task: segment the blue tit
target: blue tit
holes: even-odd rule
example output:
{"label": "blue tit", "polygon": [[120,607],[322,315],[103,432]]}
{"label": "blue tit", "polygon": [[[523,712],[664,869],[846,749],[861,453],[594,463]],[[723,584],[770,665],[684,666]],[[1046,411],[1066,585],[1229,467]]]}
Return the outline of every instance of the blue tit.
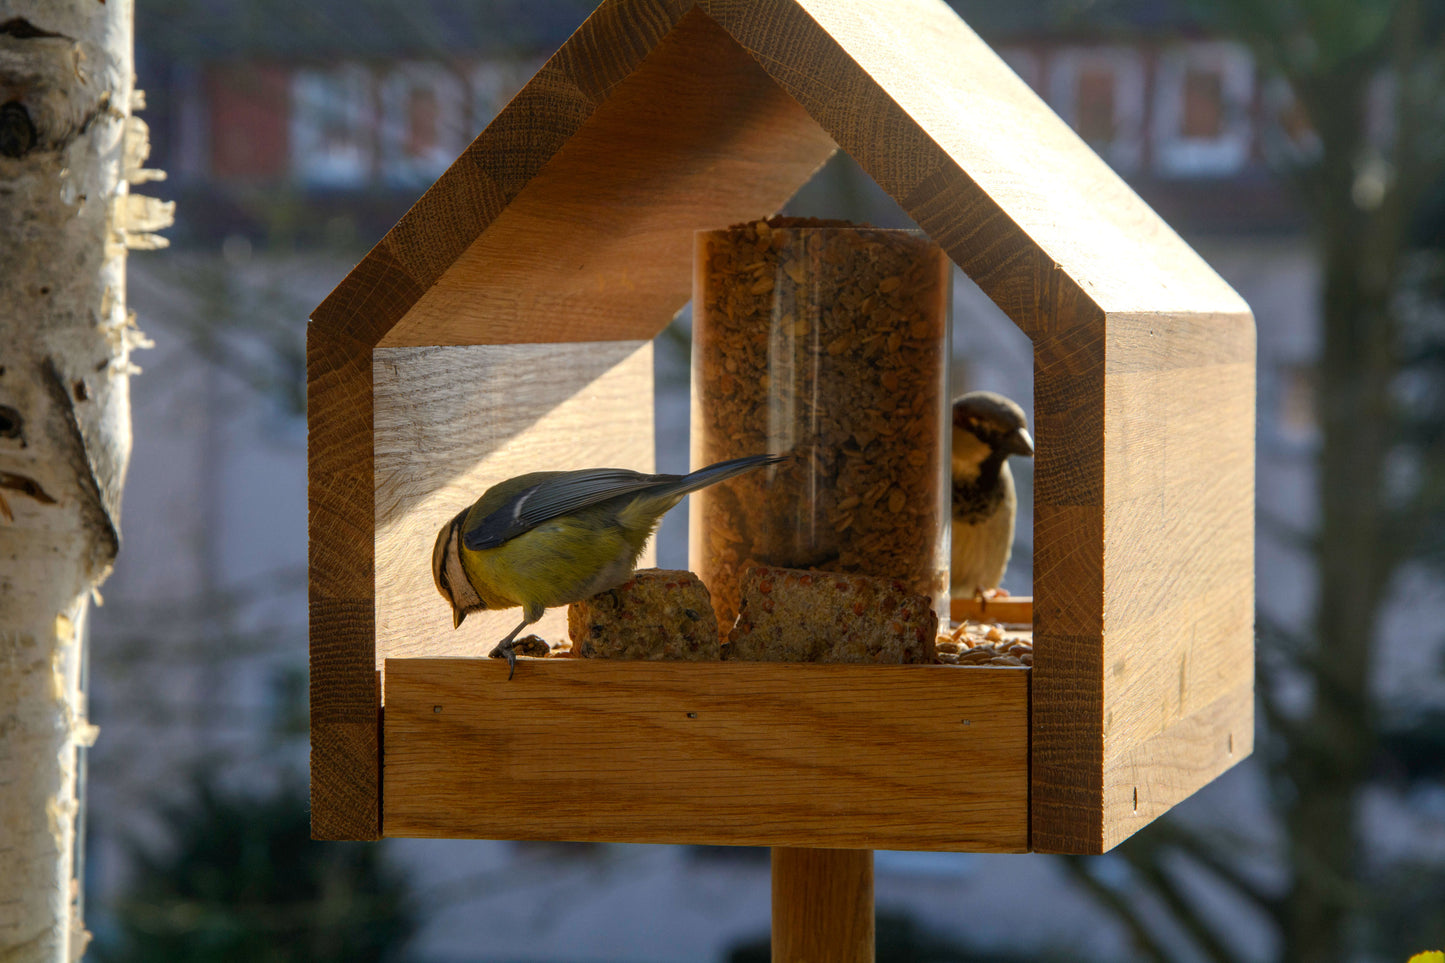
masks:
{"label": "blue tit", "polygon": [[1014,535],[1017,501],[1013,477],[1007,461],[1008,455],[1032,456],[1034,449],[1023,410],[1014,401],[993,392],[977,391],[961,395],[953,404],[952,456],[951,597],[970,597],[994,592],[1002,580],[1010,557]]}
{"label": "blue tit", "polygon": [[787,458],[781,455],[758,455],[720,462],[685,475],[641,473],[624,469],[594,469],[527,473],[496,484],[442,527],[435,542],[432,565],[436,587],[452,608],[456,628],[470,612],[522,607],[523,619],[490,654],[508,659],[510,679],[515,667],[514,640],[523,629],[541,618],[546,608],[578,602],[629,580],[648,538],[652,536],[663,514],[689,493]]}

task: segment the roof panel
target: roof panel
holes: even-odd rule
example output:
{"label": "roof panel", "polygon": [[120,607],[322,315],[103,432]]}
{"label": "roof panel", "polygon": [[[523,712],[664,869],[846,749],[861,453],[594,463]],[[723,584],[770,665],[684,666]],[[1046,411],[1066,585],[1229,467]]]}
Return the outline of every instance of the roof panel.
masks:
{"label": "roof panel", "polygon": [[1043,308],[1035,292],[1059,273],[1100,311],[1247,315],[1246,304],[941,0],[702,0],[690,13],[684,0],[608,0],[382,242],[424,293],[397,328],[398,315],[375,322],[387,344],[641,337],[658,329],[688,297],[690,232],[772,212],[802,184],[837,142],[1032,336],[1039,333]]}
{"label": "roof panel", "polygon": [[[941,0],[770,0],[762,3],[704,0],[701,5],[720,20],[880,184],[904,205],[917,182],[951,164],[978,188],[1047,259],[1057,264],[1104,311],[1192,311],[1247,313],[1247,305]],[[885,135],[907,122],[935,149],[900,153]],[[959,208],[973,207],[979,199],[959,196]],[[919,211],[908,212],[928,230]]]}

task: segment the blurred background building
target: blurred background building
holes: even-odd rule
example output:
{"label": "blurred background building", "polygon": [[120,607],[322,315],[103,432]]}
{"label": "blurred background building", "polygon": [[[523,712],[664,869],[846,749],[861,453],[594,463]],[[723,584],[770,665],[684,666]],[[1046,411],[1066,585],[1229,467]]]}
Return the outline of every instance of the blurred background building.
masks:
{"label": "blurred background building", "polygon": [[[87,915],[102,959],[404,959],[429,963],[744,960],[769,923],[766,850],[390,840],[356,857],[357,847],[305,842],[306,656],[305,317],[591,10],[590,0],[137,0],[137,64],[165,194],[179,202],[170,251],[130,260],[130,300],[157,348],[138,359],[147,373],[134,381],[135,453],[125,499],[125,546],[93,625],[91,690],[102,738],[90,754]],[[1319,605],[1314,533],[1321,522],[1319,394],[1324,280],[1317,229],[1287,172],[1319,163],[1324,144],[1272,64],[1197,8],[1164,2],[955,0],[964,19],[1251,303],[1259,324],[1258,588],[1263,649],[1312,634]],[[880,960],[1278,960],[1288,951],[1287,896],[1310,869],[1280,824],[1300,783],[1280,780],[1268,738],[1257,755],[1178,809],[1169,826],[1150,827],[1120,853],[1096,859],[879,853]],[[1371,909],[1359,879],[1335,881],[1367,915],[1343,959],[1401,959],[1396,950],[1445,947],[1445,793],[1436,749],[1445,751],[1441,634],[1445,589],[1428,561],[1403,565],[1379,591],[1386,598],[1371,666],[1373,767],[1358,782],[1361,860],[1388,878],[1398,916]],[[1032,355],[1028,342],[961,273],[955,281],[955,386],[999,389],[1030,407]],[[797,196],[788,210],[905,227],[908,219],[854,164],[839,157]],[[659,470],[687,467],[687,312],[661,339],[657,356]],[[1322,682],[1291,660],[1260,680],[1272,701],[1261,715],[1303,713]],[[1396,84],[1378,69],[1367,84],[1373,143],[1390,143]],[[1024,508],[1007,588],[1030,591],[1029,467],[1021,466]],[[686,568],[685,508],[674,513],[660,535],[659,564]],[[1356,191],[1387,190],[1390,171],[1359,161]],[[1440,324],[1438,288],[1419,287],[1421,325]],[[1428,3],[1420,31],[1438,44],[1438,11]],[[1404,461],[1400,486],[1430,468]]]}

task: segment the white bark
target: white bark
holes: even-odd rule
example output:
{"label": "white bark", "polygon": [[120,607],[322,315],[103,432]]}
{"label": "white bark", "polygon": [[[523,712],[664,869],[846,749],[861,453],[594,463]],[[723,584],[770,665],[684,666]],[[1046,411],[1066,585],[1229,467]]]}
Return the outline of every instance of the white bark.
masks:
{"label": "white bark", "polygon": [[144,343],[125,307],[125,248],[158,246],[150,231],[169,223],[169,205],[129,195],[127,184],[159,176],[139,169],[146,152],[144,125],[133,118],[132,0],[0,0],[0,963],[67,963],[82,956],[87,938],[75,908],[76,746],[92,743],[97,731],[88,723],[79,678],[87,605],[118,552],[120,495],[130,450],[129,353]]}

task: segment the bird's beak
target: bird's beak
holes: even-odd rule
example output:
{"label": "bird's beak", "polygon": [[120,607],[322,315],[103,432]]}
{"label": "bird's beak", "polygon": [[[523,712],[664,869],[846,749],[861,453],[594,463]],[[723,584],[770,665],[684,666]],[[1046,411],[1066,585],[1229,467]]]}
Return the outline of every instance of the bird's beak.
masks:
{"label": "bird's beak", "polygon": [[1021,427],[1009,432],[1003,439],[1002,449],[1009,454],[1031,457],[1034,453],[1034,447],[1032,439],[1027,430]]}
{"label": "bird's beak", "polygon": [[465,510],[439,531],[433,554],[433,575],[438,591],[452,607],[454,630],[460,626],[468,612],[487,608],[471,584],[460,556],[459,545],[461,536],[460,527],[465,514]]}

